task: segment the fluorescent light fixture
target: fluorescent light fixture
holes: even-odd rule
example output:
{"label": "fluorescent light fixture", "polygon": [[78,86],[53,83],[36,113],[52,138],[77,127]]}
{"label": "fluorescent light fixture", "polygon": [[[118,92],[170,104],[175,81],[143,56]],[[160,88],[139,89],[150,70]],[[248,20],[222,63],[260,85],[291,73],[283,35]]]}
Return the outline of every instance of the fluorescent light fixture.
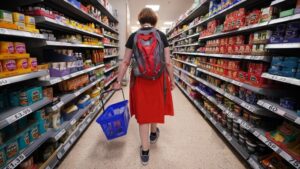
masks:
{"label": "fluorescent light fixture", "polygon": [[174,23],[171,21],[166,21],[165,20],[164,25],[172,25]]}
{"label": "fluorescent light fixture", "polygon": [[144,7],[150,8],[154,11],[156,12],[159,11],[160,7],[160,5],[147,5]]}

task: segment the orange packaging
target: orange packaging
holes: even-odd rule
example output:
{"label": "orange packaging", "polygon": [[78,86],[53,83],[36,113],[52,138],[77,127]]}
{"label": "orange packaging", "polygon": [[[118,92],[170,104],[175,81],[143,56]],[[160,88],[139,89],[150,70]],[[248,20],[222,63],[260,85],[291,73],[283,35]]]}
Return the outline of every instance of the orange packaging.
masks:
{"label": "orange packaging", "polygon": [[21,70],[27,69],[30,68],[29,64],[28,63],[28,59],[18,59],[17,62],[17,68]]}
{"label": "orange packaging", "polygon": [[38,71],[38,67],[37,60],[36,58],[29,58],[28,61],[29,67],[30,67],[32,71]]}
{"label": "orange packaging", "polygon": [[14,46],[13,42],[0,41],[0,54],[13,54],[15,52],[14,47]]}
{"label": "orange packaging", "polygon": [[19,42],[14,42],[15,53],[18,54],[22,54],[26,53],[26,48],[25,43]]}
{"label": "orange packaging", "polygon": [[2,63],[2,67],[4,72],[15,71],[17,68],[16,61],[14,60],[3,60]]}

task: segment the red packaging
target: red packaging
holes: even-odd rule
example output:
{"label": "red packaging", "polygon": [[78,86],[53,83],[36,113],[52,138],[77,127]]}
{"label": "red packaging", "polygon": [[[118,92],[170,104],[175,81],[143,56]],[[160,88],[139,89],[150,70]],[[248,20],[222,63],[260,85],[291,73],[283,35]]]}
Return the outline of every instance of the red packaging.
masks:
{"label": "red packaging", "polygon": [[261,11],[256,9],[257,10],[254,10],[250,13],[248,15],[246,21],[247,25],[251,25],[259,23],[261,16]]}
{"label": "red packaging", "polygon": [[229,45],[235,45],[236,43],[236,37],[234,35],[233,37],[229,37],[228,42]]}
{"label": "red packaging", "polygon": [[250,45],[245,45],[245,49],[244,54],[246,55],[250,55],[252,53],[252,49],[253,45],[252,44]]}
{"label": "red packaging", "polygon": [[261,74],[267,71],[267,65],[266,65],[262,63],[250,63],[248,67],[248,70],[249,74],[253,74],[259,76],[261,76]]}
{"label": "red packaging", "polygon": [[239,50],[239,54],[244,55],[245,51],[245,46],[247,45],[240,45]]}
{"label": "red packaging", "polygon": [[239,51],[240,46],[238,45],[234,45],[234,54],[235,54],[239,55],[240,53],[239,54],[240,49]]}
{"label": "red packaging", "polygon": [[229,54],[234,54],[234,51],[235,47],[234,49],[235,45],[228,45],[227,52]]}
{"label": "red packaging", "polygon": [[236,44],[239,45],[243,45],[245,40],[245,36],[243,35],[238,35],[240,36],[236,36]]}
{"label": "red packaging", "polygon": [[227,54],[227,46],[220,46],[220,54]]}
{"label": "red packaging", "polygon": [[253,44],[254,40],[254,33],[253,33],[249,35],[249,44]]}
{"label": "red packaging", "polygon": [[240,82],[244,82],[248,81],[248,72],[240,71],[239,72],[238,77],[239,75],[239,80]]}
{"label": "red packaging", "polygon": [[261,87],[267,84],[267,80],[263,78],[259,75],[251,74],[249,74],[249,76],[248,83],[252,85],[257,87]]}

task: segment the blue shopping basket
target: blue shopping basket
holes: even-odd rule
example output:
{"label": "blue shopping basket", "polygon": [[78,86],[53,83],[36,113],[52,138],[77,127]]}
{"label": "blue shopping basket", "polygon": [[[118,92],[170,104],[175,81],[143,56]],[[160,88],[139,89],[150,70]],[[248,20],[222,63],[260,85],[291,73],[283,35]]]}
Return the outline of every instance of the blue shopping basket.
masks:
{"label": "blue shopping basket", "polygon": [[125,100],[124,92],[123,89],[118,89],[122,91],[124,101],[119,102],[108,106],[105,110],[103,100],[103,95],[110,92],[115,90],[111,90],[103,92],[102,91],[101,97],[103,112],[98,118],[96,122],[100,124],[102,129],[105,134],[107,139],[110,140],[126,135],[127,133],[130,117],[131,117],[129,113],[128,106],[128,100]]}

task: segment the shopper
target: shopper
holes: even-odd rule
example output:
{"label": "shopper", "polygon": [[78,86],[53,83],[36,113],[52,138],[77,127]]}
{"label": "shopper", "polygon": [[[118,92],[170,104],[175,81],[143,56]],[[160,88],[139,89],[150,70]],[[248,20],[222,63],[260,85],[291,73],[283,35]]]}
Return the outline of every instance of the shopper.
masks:
{"label": "shopper", "polygon": [[[139,131],[141,142],[140,155],[143,166],[147,164],[149,160],[150,143],[153,144],[157,141],[160,132],[157,126],[157,122],[163,124],[165,115],[174,115],[173,104],[171,92],[175,87],[173,73],[173,68],[171,62],[168,42],[165,34],[155,28],[157,21],[157,15],[151,8],[143,8],[138,16],[141,28],[130,36],[126,44],[125,55],[121,64],[120,65],[117,81],[114,85],[114,89],[118,89],[121,88],[121,82],[132,60],[135,63],[131,72],[130,89],[130,107],[131,115],[135,115],[136,118],[139,125]],[[150,44],[143,44],[142,40],[147,40],[148,35],[152,35],[153,41],[146,41],[151,43],[151,47],[156,47],[153,51],[146,47]],[[148,50],[150,53],[154,51],[153,55],[145,54],[144,50]],[[141,62],[146,63],[141,66]],[[149,132],[151,129],[150,138],[149,136]],[[143,58],[149,58],[144,60]]]}

